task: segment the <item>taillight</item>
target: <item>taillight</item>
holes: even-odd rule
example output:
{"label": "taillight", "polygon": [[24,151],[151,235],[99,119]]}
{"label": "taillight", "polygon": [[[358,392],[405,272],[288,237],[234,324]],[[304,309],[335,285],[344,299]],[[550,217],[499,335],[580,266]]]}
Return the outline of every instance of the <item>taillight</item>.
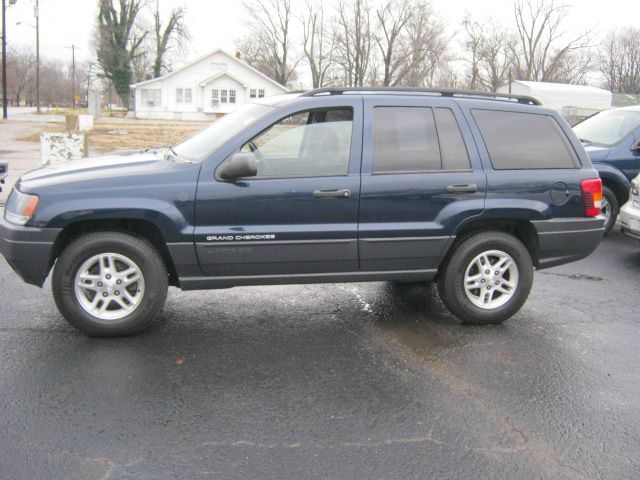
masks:
{"label": "taillight", "polygon": [[582,198],[585,215],[590,217],[594,217],[600,214],[602,198],[602,182],[600,178],[595,179],[587,179],[582,181],[581,186]]}

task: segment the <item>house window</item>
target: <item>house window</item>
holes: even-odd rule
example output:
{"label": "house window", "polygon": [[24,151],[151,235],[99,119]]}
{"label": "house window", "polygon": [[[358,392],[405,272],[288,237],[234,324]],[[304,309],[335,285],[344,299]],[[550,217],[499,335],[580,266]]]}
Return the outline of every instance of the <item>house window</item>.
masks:
{"label": "house window", "polygon": [[212,91],[211,89],[211,107],[214,108],[219,106],[219,92],[217,89],[213,89]]}
{"label": "house window", "polygon": [[176,88],[176,103],[184,103],[188,104],[192,103],[192,89],[190,88]]}
{"label": "house window", "polygon": [[255,89],[250,89],[250,98],[257,98],[257,90]]}
{"label": "house window", "polygon": [[146,107],[161,107],[161,89],[143,89],[141,92],[141,97],[142,105]]}
{"label": "house window", "polygon": [[236,90],[229,90],[229,103],[231,103],[235,104],[236,102]]}
{"label": "house window", "polygon": [[228,103],[227,91],[226,89],[222,89],[221,91],[220,89],[220,99],[221,103]]}
{"label": "house window", "polygon": [[258,92],[258,98],[261,98],[265,97],[265,90],[263,89],[259,89]]}

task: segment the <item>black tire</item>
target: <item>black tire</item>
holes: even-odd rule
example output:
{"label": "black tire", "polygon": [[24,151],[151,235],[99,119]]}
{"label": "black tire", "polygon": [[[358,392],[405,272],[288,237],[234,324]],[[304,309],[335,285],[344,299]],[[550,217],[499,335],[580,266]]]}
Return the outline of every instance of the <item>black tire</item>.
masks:
{"label": "black tire", "polygon": [[[461,239],[451,250],[440,268],[438,278],[438,292],[443,302],[450,312],[467,324],[495,324],[503,322],[513,316],[522,306],[528,297],[533,281],[533,263],[530,255],[524,244],[512,235],[503,232],[493,231],[484,231]],[[492,250],[498,250],[507,254],[513,259],[518,271],[518,282],[511,296],[505,304],[492,309],[485,309],[476,305],[470,300],[465,291],[464,282],[466,271],[473,260],[480,254]]]}
{"label": "black tire", "polygon": [[[60,312],[70,324],[92,336],[107,337],[132,335],[140,332],[149,326],[162,309],[166,299],[168,287],[168,277],[165,264],[155,248],[145,240],[122,232],[97,232],[80,236],[68,245],[57,260],[52,279],[52,289],[55,302]],[[122,318],[111,320],[102,319],[88,312],[81,304],[75,292],[75,284],[76,275],[83,264],[93,257],[105,253],[112,253],[121,255],[135,262],[142,274],[144,282],[144,288],[137,307],[131,312]]]}
{"label": "black tire", "polygon": [[607,221],[604,227],[604,236],[606,236],[611,230],[615,224],[617,217],[619,213],[619,202],[614,192],[608,186],[603,186],[603,198],[606,199],[610,213]]}

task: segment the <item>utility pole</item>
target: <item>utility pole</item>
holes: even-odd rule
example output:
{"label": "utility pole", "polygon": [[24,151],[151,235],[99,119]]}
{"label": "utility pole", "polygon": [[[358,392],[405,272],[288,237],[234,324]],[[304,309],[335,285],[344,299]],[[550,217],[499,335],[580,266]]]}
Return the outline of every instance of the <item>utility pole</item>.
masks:
{"label": "utility pole", "polygon": [[[3,109],[3,119],[6,120],[8,115],[7,114],[8,106],[7,89],[6,48],[6,0],[2,0],[2,87]],[[9,0],[9,7],[15,4],[17,0]]]}
{"label": "utility pole", "polygon": [[35,0],[34,14],[36,23],[35,25],[20,21],[16,22],[16,25],[24,25],[33,28],[36,32],[36,98],[37,114],[41,113],[40,100],[40,47],[39,24],[39,0]]}
{"label": "utility pole", "polygon": [[91,62],[88,64],[87,81],[86,98],[87,102],[87,106],[88,106],[91,81],[91,77],[92,69],[94,65],[95,64]]}
{"label": "utility pole", "polygon": [[72,109],[75,110],[75,46],[73,43],[71,46],[66,48],[71,48],[72,52]]}
{"label": "utility pole", "polygon": [[37,64],[36,69],[36,99],[37,113],[40,114],[41,112],[40,99],[40,47],[39,24],[39,0],[35,0],[34,14],[36,21],[36,60]]}
{"label": "utility pole", "polygon": [[6,120],[7,118],[7,96],[6,65],[6,7],[5,0],[2,0],[2,85],[3,107],[3,119]]}

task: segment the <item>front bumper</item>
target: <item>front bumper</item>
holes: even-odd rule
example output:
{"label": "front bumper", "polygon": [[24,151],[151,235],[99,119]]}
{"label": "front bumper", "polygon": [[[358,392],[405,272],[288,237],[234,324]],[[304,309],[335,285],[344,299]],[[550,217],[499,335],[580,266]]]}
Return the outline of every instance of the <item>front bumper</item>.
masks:
{"label": "front bumper", "polygon": [[41,287],[50,271],[52,259],[51,255],[54,243],[61,229],[25,227],[12,224],[4,220],[4,208],[0,208],[0,252],[12,268],[26,283]]}
{"label": "front bumper", "polygon": [[[640,200],[633,196],[620,210],[620,219],[621,229],[624,234],[633,238],[640,240]],[[634,206],[634,200],[636,203]]]}
{"label": "front bumper", "polygon": [[536,268],[541,269],[579,260],[588,256],[597,248],[603,236],[605,219],[601,216],[596,217],[572,218],[555,218],[550,220],[532,221],[538,235],[537,255]]}

